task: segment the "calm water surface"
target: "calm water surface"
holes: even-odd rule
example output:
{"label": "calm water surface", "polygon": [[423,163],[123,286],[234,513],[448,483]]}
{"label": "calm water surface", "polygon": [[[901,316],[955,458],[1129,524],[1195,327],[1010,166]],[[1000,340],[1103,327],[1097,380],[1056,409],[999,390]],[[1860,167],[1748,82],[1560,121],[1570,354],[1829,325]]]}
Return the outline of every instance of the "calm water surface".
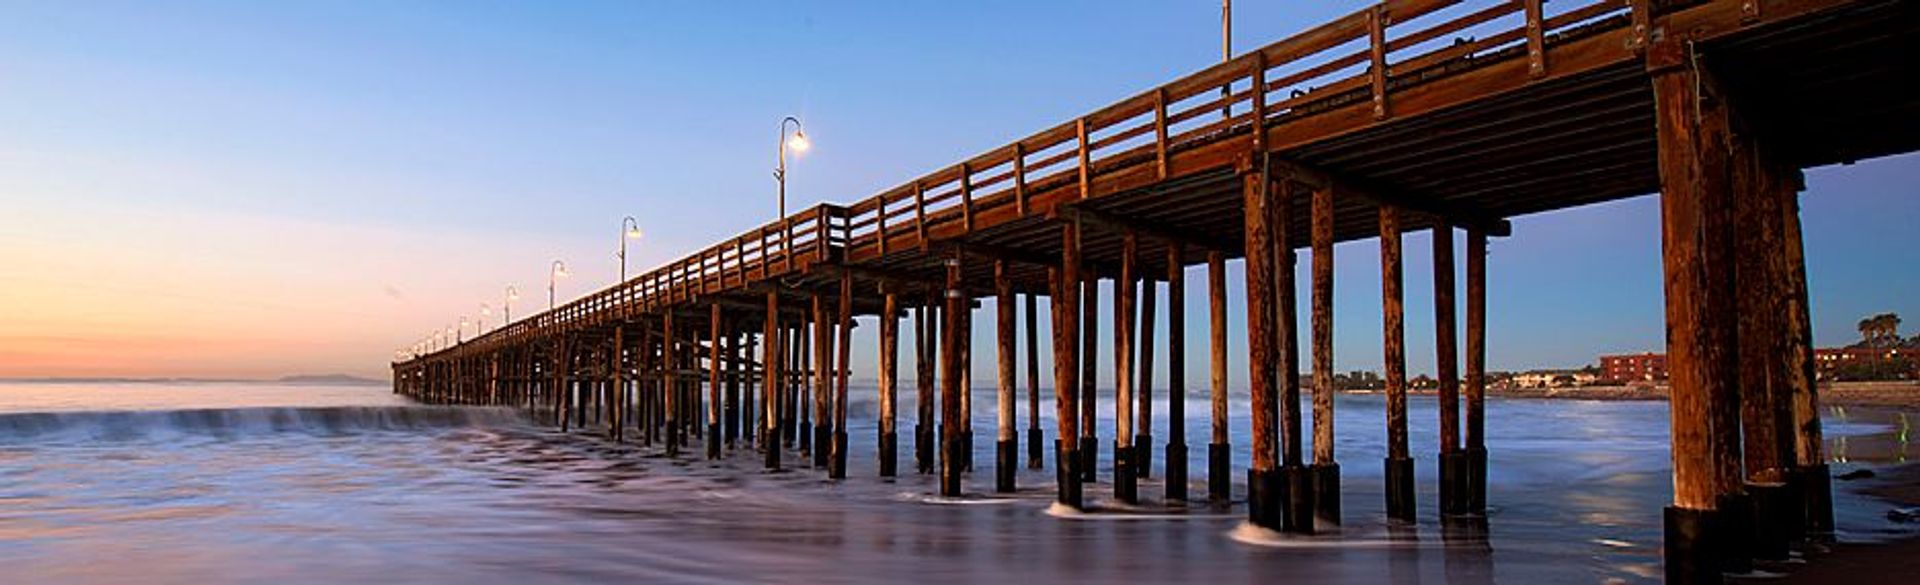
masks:
{"label": "calm water surface", "polygon": [[[1076,582],[1224,580],[1228,582],[1590,583],[1658,581],[1660,509],[1669,499],[1666,405],[1660,402],[1490,401],[1490,510],[1485,532],[1442,530],[1434,512],[1433,470],[1437,417],[1431,399],[1412,399],[1413,446],[1419,457],[1421,521],[1416,527],[1387,528],[1382,517],[1383,398],[1341,395],[1337,409],[1346,523],[1337,534],[1289,538],[1242,527],[1243,506],[1225,510],[1160,502],[1162,471],[1140,488],[1152,501],[1134,510],[1112,506],[1105,481],[1086,488],[1097,513],[1049,515],[1051,470],[1020,474],[1023,491],[1008,498],[991,495],[993,398],[984,391],[975,398],[979,469],[964,500],[936,499],[928,476],[875,479],[873,403],[857,397],[850,411],[854,450],[844,483],[805,467],[768,475],[751,452],[713,463],[544,429],[505,409],[412,406],[381,388],[196,385],[0,385],[0,583],[264,583],[872,582],[931,581]],[[1905,414],[1834,409],[1826,420],[1836,471],[1903,461],[1908,452]],[[1909,530],[1883,520],[1885,506],[1840,490],[1838,512],[1844,539],[1883,538]],[[1205,497],[1206,406],[1199,400],[1188,405],[1194,496]],[[1236,404],[1232,423],[1239,464],[1247,461],[1245,404]],[[902,469],[911,473],[911,444],[902,444]],[[1101,422],[1103,442],[1111,441],[1111,419]]]}

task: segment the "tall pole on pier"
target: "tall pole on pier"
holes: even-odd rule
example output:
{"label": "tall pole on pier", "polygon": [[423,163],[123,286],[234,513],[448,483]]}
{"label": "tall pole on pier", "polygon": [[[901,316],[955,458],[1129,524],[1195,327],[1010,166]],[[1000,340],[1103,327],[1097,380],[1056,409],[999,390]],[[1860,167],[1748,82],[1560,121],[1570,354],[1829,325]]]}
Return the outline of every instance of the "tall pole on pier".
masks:
{"label": "tall pole on pier", "polygon": [[628,240],[637,240],[643,238],[643,232],[639,229],[636,218],[627,215],[623,219],[618,256],[621,264],[619,283],[626,283],[628,248]]}
{"label": "tall pole on pier", "polygon": [[502,322],[503,326],[511,323],[511,318],[510,314],[511,306],[511,302],[519,299],[519,294],[516,287],[512,285],[507,285],[505,292],[505,300],[503,303],[503,318]]}
{"label": "tall pole on pier", "polygon": [[[787,116],[781,121],[778,148],[778,165],[775,171],[775,175],[778,186],[778,217],[784,222],[786,215],[786,180],[787,154],[790,147],[796,154],[805,152],[811,145],[805,134],[800,121],[795,116]],[[790,137],[788,133],[789,123],[794,131]],[[783,230],[783,239],[792,236]]]}
{"label": "tall pole on pier", "polygon": [[557,279],[568,275],[568,271],[564,262],[560,260],[554,260],[551,265],[549,283],[549,312],[555,308],[555,294]]}

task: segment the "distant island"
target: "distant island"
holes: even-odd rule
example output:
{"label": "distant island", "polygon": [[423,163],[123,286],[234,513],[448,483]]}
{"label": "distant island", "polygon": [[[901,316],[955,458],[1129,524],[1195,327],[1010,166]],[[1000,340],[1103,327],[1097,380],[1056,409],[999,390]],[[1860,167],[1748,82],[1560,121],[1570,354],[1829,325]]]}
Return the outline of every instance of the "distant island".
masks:
{"label": "distant island", "polygon": [[205,384],[210,383],[233,384],[266,384],[332,386],[386,386],[389,381],[341,374],[323,374],[319,375],[291,375],[273,379],[268,379],[161,377],[153,378],[85,377],[0,378],[0,383],[59,384],[129,384],[134,383],[157,384]]}

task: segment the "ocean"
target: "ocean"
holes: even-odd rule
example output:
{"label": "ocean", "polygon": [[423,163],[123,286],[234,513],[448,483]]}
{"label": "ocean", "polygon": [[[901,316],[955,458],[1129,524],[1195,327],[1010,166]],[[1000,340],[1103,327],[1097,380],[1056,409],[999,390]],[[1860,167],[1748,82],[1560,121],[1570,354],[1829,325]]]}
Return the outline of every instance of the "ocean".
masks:
{"label": "ocean", "polygon": [[[1336,533],[1286,537],[1244,526],[1245,508],[1162,502],[1165,455],[1158,450],[1138,508],[1114,505],[1109,473],[1085,489],[1094,513],[1052,511],[1052,470],[1020,470],[1018,494],[992,494],[994,399],[988,388],[975,393],[976,466],[963,499],[935,498],[934,477],[912,474],[912,393],[902,396],[900,479],[877,478],[873,390],[857,388],[849,409],[851,444],[848,479],[834,482],[792,453],[785,472],[767,473],[750,450],[707,462],[696,446],[680,458],[586,433],[560,434],[508,409],[414,405],[382,388],[225,384],[44,384],[0,383],[0,583],[491,583],[984,582],[1638,583],[1660,581],[1660,509],[1670,498],[1666,403],[1489,399],[1489,510],[1484,528],[1443,529],[1435,512],[1436,409],[1432,398],[1412,397],[1409,417],[1419,474],[1420,521],[1412,527],[1383,522],[1384,396],[1340,395],[1336,402],[1337,454],[1343,469],[1344,524]],[[1835,473],[1903,462],[1909,456],[1907,413],[1830,407],[1825,421]],[[1915,529],[1885,520],[1886,507],[1835,482],[1841,540],[1870,540],[1912,535]],[[1186,407],[1193,498],[1205,498],[1208,410],[1204,389]],[[1231,425],[1239,481],[1247,461],[1247,406],[1236,398]],[[1103,399],[1102,443],[1112,442],[1111,401]],[[1043,427],[1052,442],[1051,397],[1043,395]],[[1155,442],[1166,441],[1165,418],[1155,423]]]}

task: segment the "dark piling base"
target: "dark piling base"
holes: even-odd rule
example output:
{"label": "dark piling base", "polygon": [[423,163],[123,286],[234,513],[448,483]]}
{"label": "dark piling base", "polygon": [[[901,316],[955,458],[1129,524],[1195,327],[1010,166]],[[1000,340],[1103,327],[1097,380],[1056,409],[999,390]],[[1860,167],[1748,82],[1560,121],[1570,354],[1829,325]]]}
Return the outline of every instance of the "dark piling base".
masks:
{"label": "dark piling base", "polygon": [[1754,527],[1752,514],[1753,506],[1752,500],[1746,494],[1729,494],[1717,497],[1717,524],[1711,540],[1719,544],[1718,554],[1723,572],[1737,574],[1753,571]]}
{"label": "dark piling base", "polygon": [[1210,503],[1222,506],[1232,501],[1231,466],[1231,445],[1226,443],[1209,443],[1209,457],[1209,493],[1208,498]]}
{"label": "dark piling base", "polygon": [[974,433],[970,430],[963,430],[961,434],[962,448],[961,456],[962,469],[966,472],[972,472],[974,469],[973,455],[974,451]]}
{"label": "dark piling base", "polygon": [[1138,503],[1137,482],[1134,466],[1134,448],[1116,443],[1114,449],[1114,480],[1113,487],[1115,498],[1122,502],[1130,504]]}
{"label": "dark piling base", "polygon": [[1284,521],[1284,529],[1288,532],[1299,534],[1312,534],[1317,530],[1313,519],[1318,511],[1315,500],[1316,476],[1311,468],[1301,465],[1290,465],[1281,467],[1280,472],[1285,483],[1286,505]]}
{"label": "dark piling base", "polygon": [[1311,465],[1310,469],[1314,477],[1315,522],[1337,526],[1341,524],[1341,502],[1340,487],[1341,479],[1340,466],[1336,463]]}
{"label": "dark piling base", "polygon": [[722,434],[720,425],[716,423],[710,423],[707,428],[706,455],[708,459],[719,459],[721,456]]}
{"label": "dark piling base", "polygon": [[1443,516],[1457,516],[1467,514],[1468,470],[1469,464],[1464,451],[1439,454],[1439,489],[1440,511]]}
{"label": "dark piling base", "polygon": [[1066,449],[1067,445],[1061,439],[1055,439],[1054,443],[1057,461],[1056,470],[1057,494],[1058,503],[1077,510],[1083,508],[1082,489],[1077,466],[1081,458],[1077,451]]}
{"label": "dark piling base", "polygon": [[1825,464],[1802,467],[1798,472],[1802,494],[1805,504],[1805,531],[1810,537],[1821,538],[1830,537],[1834,531],[1831,473],[1829,467]]}
{"label": "dark piling base", "polygon": [[1187,447],[1184,443],[1174,442],[1166,445],[1165,499],[1170,503],[1183,502],[1188,498]]}
{"label": "dark piling base", "polygon": [[1099,448],[1097,437],[1092,435],[1082,435],[1078,452],[1082,456],[1078,468],[1082,482],[1087,483],[1097,482],[1097,466]]}
{"label": "dark piling base", "polygon": [[762,447],[765,468],[769,471],[778,471],[781,467],[781,449],[777,440],[770,440],[763,443]]}
{"label": "dark piling base", "polygon": [[934,440],[932,429],[926,425],[916,424],[914,433],[915,441],[915,457],[918,474],[932,474],[934,470]]}
{"label": "dark piling base", "polygon": [[964,446],[958,437],[943,442],[943,449],[939,480],[940,488],[940,495],[947,497],[959,497],[962,493],[962,485],[963,469],[961,456],[964,450]]}
{"label": "dark piling base", "polygon": [[1390,458],[1384,460],[1387,515],[1389,519],[1412,523],[1416,521],[1417,509],[1415,490],[1415,470],[1414,461],[1411,457]]}
{"label": "dark piling base", "polygon": [[1699,510],[1668,506],[1664,512],[1664,543],[1665,581],[1670,584],[1722,584],[1722,570],[1711,536],[1717,522],[1717,513],[1712,510]]}
{"label": "dark piling base", "polygon": [[1467,458],[1467,499],[1466,504],[1468,513],[1479,515],[1484,515],[1486,510],[1487,451],[1483,448],[1469,448],[1465,451]]}
{"label": "dark piling base", "polygon": [[675,420],[669,419],[666,423],[668,430],[668,434],[665,441],[666,447],[666,452],[669,457],[673,457],[679,454],[681,445],[679,438],[679,423]]}
{"label": "dark piling base", "polygon": [[829,467],[829,479],[845,479],[847,463],[847,445],[848,435],[843,431],[837,431],[832,434]]}
{"label": "dark piling base", "polygon": [[1785,483],[1748,483],[1746,489],[1752,502],[1750,521],[1752,525],[1752,554],[1755,559],[1775,561],[1788,559],[1790,522],[1789,517],[1795,513],[1798,504],[1789,498],[1789,491]]}
{"label": "dark piling base", "polygon": [[1247,473],[1248,500],[1248,520],[1254,525],[1278,531],[1283,528],[1283,503],[1286,498],[1281,496],[1282,485],[1274,471],[1266,470],[1249,469]]}
{"label": "dark piling base", "polygon": [[1782,528],[1786,538],[1790,541],[1801,540],[1807,536],[1806,499],[1803,482],[1805,478],[1796,470],[1790,469],[1785,472],[1782,497],[1785,506],[1780,509]]}
{"label": "dark piling base", "polygon": [[812,452],[813,465],[817,468],[826,468],[830,466],[831,444],[833,429],[828,425],[819,425],[814,427],[812,432],[813,438],[812,442],[815,448]]}
{"label": "dark piling base", "polygon": [[1029,428],[1027,434],[1027,468],[1037,470],[1044,467],[1043,437],[1043,431],[1038,428]]}
{"label": "dark piling base", "polygon": [[1002,440],[996,442],[996,491],[1000,493],[1010,493],[1015,491],[1019,451],[1017,440]]}
{"label": "dark piling base", "polygon": [[811,454],[813,450],[813,441],[815,437],[815,433],[813,425],[809,422],[800,422],[798,430],[798,450],[803,454]]}
{"label": "dark piling base", "polygon": [[897,433],[885,433],[879,436],[878,452],[879,462],[879,476],[884,477],[897,477]]}
{"label": "dark piling base", "polygon": [[1151,435],[1141,434],[1136,436],[1132,449],[1134,470],[1136,478],[1145,479],[1151,477],[1152,459],[1153,445]]}

